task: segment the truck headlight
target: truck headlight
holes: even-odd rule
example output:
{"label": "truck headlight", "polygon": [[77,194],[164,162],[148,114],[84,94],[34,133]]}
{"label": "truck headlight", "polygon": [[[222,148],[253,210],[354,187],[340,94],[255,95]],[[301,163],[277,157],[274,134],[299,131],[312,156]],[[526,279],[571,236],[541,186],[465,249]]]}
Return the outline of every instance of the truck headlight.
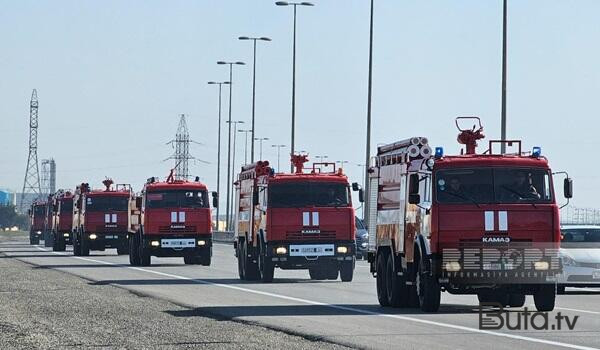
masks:
{"label": "truck headlight", "polygon": [[285,247],[277,247],[276,250],[276,254],[279,255],[285,255],[287,252],[287,248]]}
{"label": "truck headlight", "polygon": [[69,237],[69,233],[65,233],[64,232],[63,237]]}
{"label": "truck headlight", "polygon": [[40,235],[42,232],[40,231],[36,231],[36,234]]}
{"label": "truck headlight", "polygon": [[204,240],[199,240],[197,243],[198,246],[202,246],[206,245],[206,241]]}
{"label": "truck headlight", "polygon": [[97,235],[92,233],[92,234],[89,235],[89,239],[93,240],[97,239]]}
{"label": "truck headlight", "polygon": [[150,242],[151,246],[156,247],[160,246],[160,242],[155,240]]}
{"label": "truck headlight", "polygon": [[337,249],[337,253],[341,254],[345,254],[348,253],[348,248],[344,246],[338,246]]}
{"label": "truck headlight", "polygon": [[537,270],[548,270],[549,268],[549,263],[545,261],[538,261],[534,263],[534,269]]}
{"label": "truck headlight", "polygon": [[445,265],[445,270],[449,271],[450,272],[455,272],[460,271],[461,267],[460,263],[455,261],[453,262],[447,262]]}

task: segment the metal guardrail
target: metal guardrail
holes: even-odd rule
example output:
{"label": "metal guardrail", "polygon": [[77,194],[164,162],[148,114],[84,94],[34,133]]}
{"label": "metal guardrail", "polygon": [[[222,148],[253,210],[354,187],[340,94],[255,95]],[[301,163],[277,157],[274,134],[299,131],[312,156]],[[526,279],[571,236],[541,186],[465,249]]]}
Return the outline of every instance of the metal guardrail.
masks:
{"label": "metal guardrail", "polygon": [[234,241],[234,232],[230,231],[213,231],[213,241],[221,243],[233,243]]}

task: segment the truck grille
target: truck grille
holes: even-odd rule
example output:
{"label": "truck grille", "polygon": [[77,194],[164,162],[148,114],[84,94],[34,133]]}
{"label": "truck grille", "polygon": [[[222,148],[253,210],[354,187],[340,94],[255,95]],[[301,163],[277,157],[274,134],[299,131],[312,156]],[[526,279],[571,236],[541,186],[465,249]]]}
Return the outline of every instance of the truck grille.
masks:
{"label": "truck grille", "polygon": [[173,228],[170,226],[159,226],[159,233],[196,233],[197,231],[197,227],[195,226],[189,226]]}
{"label": "truck grille", "polygon": [[322,231],[319,233],[302,233],[297,231],[295,232],[286,232],[286,239],[294,241],[305,240],[334,240],[336,237],[336,233],[333,231]]}

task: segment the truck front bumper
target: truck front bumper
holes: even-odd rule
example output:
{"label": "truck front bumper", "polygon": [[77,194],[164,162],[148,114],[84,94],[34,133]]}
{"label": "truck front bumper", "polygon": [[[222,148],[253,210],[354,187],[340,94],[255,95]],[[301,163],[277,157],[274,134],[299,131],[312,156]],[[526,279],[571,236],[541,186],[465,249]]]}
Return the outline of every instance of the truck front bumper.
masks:
{"label": "truck front bumper", "polygon": [[89,233],[85,235],[89,242],[91,250],[104,250],[107,248],[120,248],[128,244],[128,232],[103,232],[99,233]]}
{"label": "truck front bumper", "polygon": [[163,257],[176,257],[195,256],[207,254],[211,254],[212,248],[212,234],[204,235],[179,235],[175,236],[171,235],[147,235],[143,237],[143,247],[148,250],[152,256]]}
{"label": "truck front bumper", "polygon": [[344,262],[353,263],[355,259],[356,249],[355,241],[337,241],[333,242],[268,242],[265,256],[276,264],[275,265],[283,269],[306,269],[313,266],[332,265],[338,265]]}

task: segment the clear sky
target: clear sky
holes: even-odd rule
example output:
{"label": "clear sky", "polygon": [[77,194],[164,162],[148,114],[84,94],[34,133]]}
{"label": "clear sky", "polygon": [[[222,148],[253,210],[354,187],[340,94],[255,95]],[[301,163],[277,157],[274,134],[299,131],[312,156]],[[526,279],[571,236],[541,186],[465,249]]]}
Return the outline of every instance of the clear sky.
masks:
{"label": "clear sky", "polygon": [[[190,163],[190,169],[214,190],[216,181],[217,117],[217,87],[206,85],[206,81],[227,79],[227,67],[215,65],[217,60],[241,60],[252,63],[252,43],[237,41],[239,35],[272,37],[273,42],[259,43],[257,73],[256,136],[271,138],[264,144],[263,157],[276,164],[276,151],[270,144],[290,144],[290,128],[292,8],[277,7],[272,0],[154,1],[66,1],[0,0],[0,186],[21,191],[27,156],[29,99],[33,88],[39,89],[39,159],[54,157],[57,163],[57,187],[71,188],[84,180],[99,188],[105,175],[139,189],[149,176],[165,177],[173,162],[162,162],[175,151],[165,143],[174,137],[179,113],[186,113],[192,138],[203,145],[192,145],[193,155],[212,164]],[[409,1],[376,0],[375,11],[373,118],[373,146],[414,136],[427,136],[433,146],[444,146],[447,154],[457,152],[455,116],[480,115],[489,138],[500,137],[502,0]],[[509,0],[508,138],[523,139],[525,148],[540,145],[555,171],[568,170],[575,181],[575,205],[596,207],[598,172],[594,150],[599,148],[600,28],[600,2],[593,0]],[[348,160],[347,171],[353,181],[361,181],[359,163],[364,163],[367,85],[369,0],[314,0],[315,7],[298,8],[297,65],[297,150],[306,150],[311,155],[327,155],[330,160]],[[233,119],[251,122],[251,66],[234,67]],[[243,159],[243,142],[238,142],[237,159]],[[228,96],[224,93],[224,117]]]}

